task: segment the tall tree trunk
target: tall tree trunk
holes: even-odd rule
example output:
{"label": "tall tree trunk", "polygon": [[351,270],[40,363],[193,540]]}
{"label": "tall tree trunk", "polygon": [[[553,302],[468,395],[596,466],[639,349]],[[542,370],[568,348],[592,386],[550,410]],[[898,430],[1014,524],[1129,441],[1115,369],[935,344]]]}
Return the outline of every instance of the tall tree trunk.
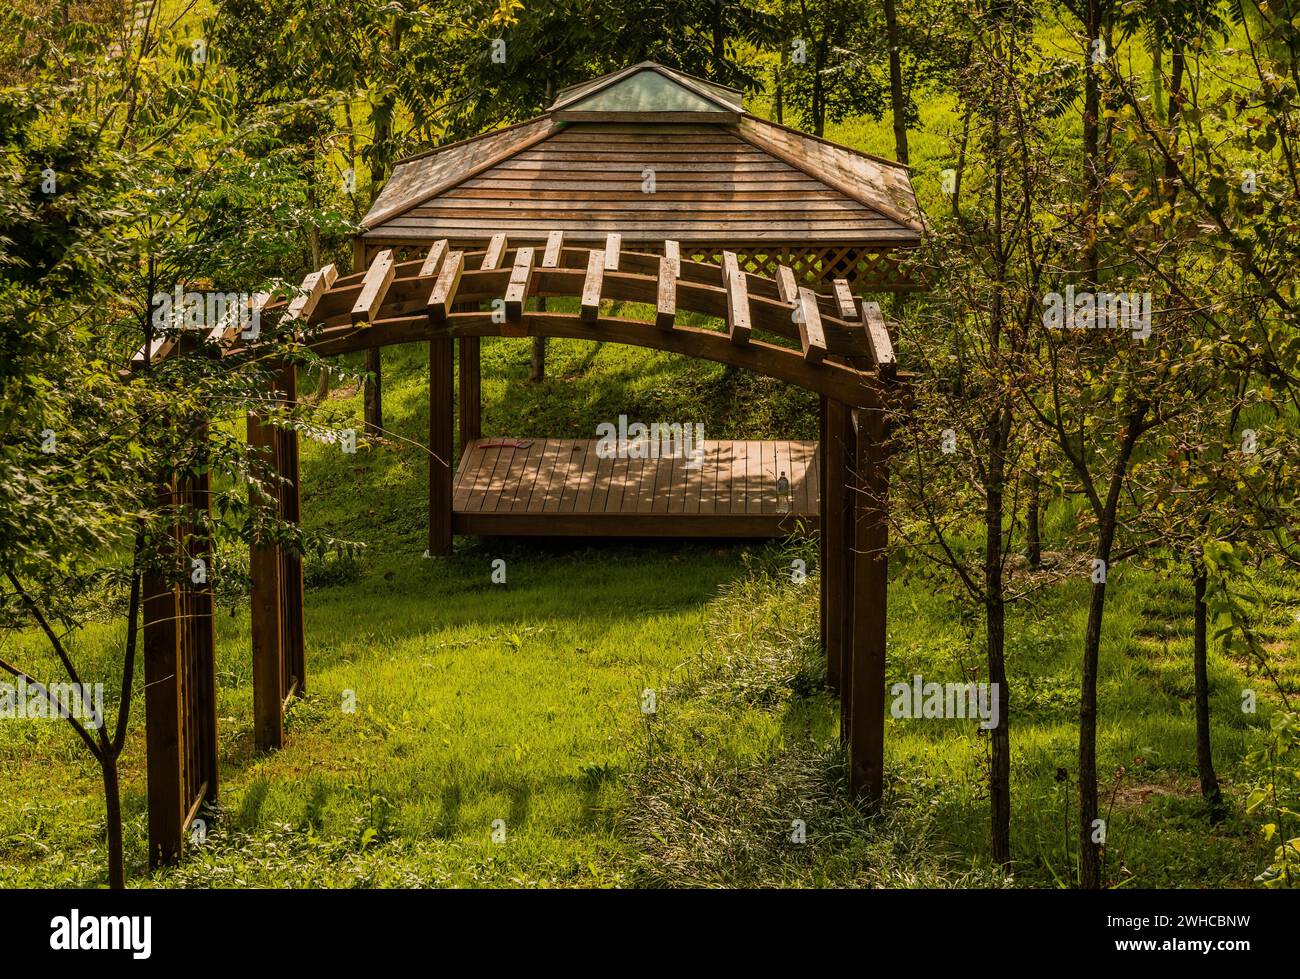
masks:
{"label": "tall tree trunk", "polygon": [[[396,97],[390,92],[383,97],[374,120],[372,171],[372,204],[388,176],[393,157],[393,121],[396,110]],[[369,376],[365,382],[363,396],[365,431],[368,435],[377,436],[383,431],[382,386],[382,369],[380,348],[370,348],[365,351],[365,370]],[[395,59],[400,52],[401,38],[401,25],[395,21],[390,28],[387,46],[390,55]]]}
{"label": "tall tree trunk", "polygon": [[[1182,87],[1186,62],[1182,39],[1175,37],[1171,51],[1171,80],[1169,92],[1168,115],[1171,150],[1177,146],[1181,111],[1183,96]],[[1166,193],[1172,203],[1177,198],[1177,165],[1175,159],[1166,160],[1164,179]]]}
{"label": "tall tree trunk", "polygon": [[1097,889],[1103,886],[1101,866],[1101,839],[1092,838],[1103,828],[1097,823],[1099,813],[1096,755],[1098,669],[1107,580],[1109,574],[1120,498],[1134,446],[1140,434],[1140,428],[1149,406],[1140,403],[1130,414],[1122,443],[1111,474],[1107,497],[1098,514],[1098,538],[1095,557],[1102,562],[1101,580],[1093,582],[1083,652],[1081,678],[1079,740],[1080,842],[1080,883],[1083,888]]}
{"label": "tall tree trunk", "polygon": [[[1100,640],[1105,602],[1105,579],[1093,584],[1086,630],[1081,679],[1079,742],[1080,838],[1080,885],[1088,890],[1102,887],[1099,843],[1093,837],[1097,830],[1098,802],[1096,755],[1097,704],[1097,680]],[[1108,566],[1113,538],[1113,520],[1104,525],[1096,556]]]}
{"label": "tall tree trunk", "polygon": [[1029,495],[1027,507],[1027,556],[1030,567],[1037,569],[1042,564],[1040,522],[1041,502],[1040,454],[1036,448],[1033,453],[1033,463],[1029,478]]}
{"label": "tall tree trunk", "polygon": [[104,785],[108,859],[109,887],[116,889],[125,889],[122,818],[117,754],[110,752],[106,752],[101,762],[102,775]]}
{"label": "tall tree trunk", "polygon": [[905,164],[909,164],[909,150],[906,123],[906,102],[903,85],[896,6],[895,0],[884,0],[889,58],[891,101],[897,160]]}
{"label": "tall tree trunk", "polygon": [[1100,86],[1097,67],[1094,63],[1094,45],[1102,40],[1102,21],[1101,0],[1088,0],[1085,15],[1085,28],[1087,48],[1085,55],[1085,92],[1083,118],[1084,167],[1083,172],[1086,197],[1084,219],[1085,248],[1084,253],[1084,277],[1086,285],[1093,286],[1097,285],[1099,270],[1098,241],[1099,223],[1102,200],[1102,169],[1100,157]]}
{"label": "tall tree trunk", "polygon": [[998,691],[999,712],[996,725],[991,731],[991,759],[989,783],[991,814],[991,852],[993,860],[1006,870],[1011,864],[1010,825],[1010,751],[1009,728],[1010,701],[1005,666],[1005,605],[1002,563],[1002,530],[1004,502],[1004,419],[999,418],[989,431],[999,444],[991,445],[990,483],[986,496],[985,527],[985,567],[986,649],[989,684]]}
{"label": "tall tree trunk", "polygon": [[775,119],[778,124],[783,124],[784,96],[784,86],[785,72],[789,62],[789,47],[790,41],[787,39],[782,46],[780,59],[775,72],[774,87],[774,111]]}
{"label": "tall tree trunk", "polygon": [[825,66],[826,48],[829,42],[827,37],[823,36],[818,43],[815,59],[811,100],[811,110],[814,135],[820,137],[824,136],[825,112],[823,96],[823,71]]}
{"label": "tall tree trunk", "polygon": [[723,12],[724,0],[713,0],[711,15],[712,49],[711,66],[713,80],[717,82],[725,82],[725,49],[726,33]]}
{"label": "tall tree trunk", "polygon": [[1221,792],[1212,759],[1207,654],[1207,608],[1205,600],[1208,575],[1201,557],[1197,553],[1191,560],[1194,589],[1194,636],[1193,648],[1195,683],[1196,744],[1198,774],[1202,794],[1210,810],[1211,819],[1216,822],[1223,817]]}
{"label": "tall tree trunk", "polygon": [[[1013,422],[1012,407],[1008,399],[1002,399],[988,417],[985,435],[988,457],[985,486],[985,543],[984,590],[986,629],[986,652],[989,684],[999,692],[999,712],[997,723],[990,733],[990,844],[992,857],[998,865],[1008,870],[1011,863],[1010,834],[1010,780],[1009,699],[1005,667],[1005,606],[1002,533],[1005,504],[1006,460]],[[997,269],[993,288],[989,344],[990,356],[998,357],[1006,341],[1006,286],[1008,259],[1004,221],[1004,161],[1000,156],[995,160],[993,211]],[[993,120],[994,142],[1001,142],[1001,123]]]}

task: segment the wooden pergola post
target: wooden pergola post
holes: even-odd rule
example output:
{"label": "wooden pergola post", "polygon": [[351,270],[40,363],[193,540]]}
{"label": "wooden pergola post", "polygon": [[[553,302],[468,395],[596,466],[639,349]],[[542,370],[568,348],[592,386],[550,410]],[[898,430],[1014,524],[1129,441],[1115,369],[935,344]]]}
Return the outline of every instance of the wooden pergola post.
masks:
{"label": "wooden pergola post", "polygon": [[[281,611],[283,626],[283,680],[282,699],[306,693],[304,623],[304,588],[302,555],[294,550],[280,547],[281,571]],[[277,472],[286,481],[279,486],[280,516],[295,525],[301,522],[299,434],[290,428],[277,429]],[[297,370],[292,363],[284,363],[278,375],[277,386],[285,401],[291,404],[297,401]]]}
{"label": "wooden pergola post", "polygon": [[848,738],[848,704],[845,681],[852,668],[847,651],[852,619],[851,588],[853,566],[850,560],[852,531],[848,510],[851,503],[853,435],[850,410],[843,402],[825,398],[823,422],[822,530],[820,536],[822,575],[825,588],[822,613],[824,624],[828,682],[842,698],[841,738]]}
{"label": "wooden pergola post", "polygon": [[[219,761],[217,695],[215,604],[213,577],[214,572],[212,542],[205,532],[191,534],[189,549],[191,564],[191,585],[186,589],[189,605],[189,636],[194,655],[192,682],[196,715],[192,720],[199,736],[196,754],[206,784],[205,799],[211,803],[218,799]],[[189,482],[190,502],[198,513],[211,515],[211,474],[205,470],[191,475]],[[197,426],[197,437],[202,441],[206,463],[208,441],[208,426],[206,420]],[[203,562],[206,578],[203,582],[194,582],[193,565],[195,561]]]}
{"label": "wooden pergola post", "polygon": [[852,672],[847,682],[845,696],[850,705],[849,764],[851,788],[863,794],[870,805],[878,805],[883,795],[883,780],[888,532],[887,509],[888,469],[885,415],[881,409],[860,409],[855,412],[858,425],[854,461],[857,476],[853,504],[853,554],[851,654]]}
{"label": "wooden pergola post", "polygon": [[[253,666],[255,746],[260,750],[275,750],[283,745],[283,717],[287,699],[306,690],[303,582],[301,555],[269,539],[256,541],[250,546],[251,606],[251,638]],[[268,466],[276,483],[269,488],[277,516],[293,524],[300,521],[299,445],[297,432],[272,425],[263,413],[250,411],[247,422],[247,443]],[[268,396],[292,404],[297,398],[296,367],[290,363],[279,364]],[[258,503],[250,489],[250,503]]]}
{"label": "wooden pergola post", "polygon": [[452,550],[452,504],[453,414],[455,410],[453,343],[451,338],[438,338],[429,341],[429,526],[428,553],[432,556],[448,555]]}
{"label": "wooden pergola post", "polygon": [[[254,737],[257,750],[276,750],[283,745],[284,633],[282,626],[282,564],[279,546],[273,540],[261,539],[250,547],[251,605],[251,640],[253,667]],[[276,430],[261,413],[250,412],[247,421],[247,443],[278,473],[280,464]]]}
{"label": "wooden pergola post", "polygon": [[829,399],[823,394],[819,399],[818,472],[820,492],[818,500],[819,551],[818,560],[820,589],[819,598],[819,623],[821,648],[828,653],[827,674],[828,685],[833,689],[838,689],[838,662],[833,667],[829,655],[828,630],[828,566],[826,549],[827,501],[825,488],[828,482],[827,458],[829,437],[828,411]]}

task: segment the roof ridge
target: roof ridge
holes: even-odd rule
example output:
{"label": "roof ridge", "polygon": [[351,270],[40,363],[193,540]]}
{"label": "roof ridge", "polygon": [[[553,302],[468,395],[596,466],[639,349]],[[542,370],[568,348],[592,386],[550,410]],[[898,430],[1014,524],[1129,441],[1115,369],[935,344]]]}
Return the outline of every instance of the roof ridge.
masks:
{"label": "roof ridge", "polygon": [[[565,93],[583,86],[593,86],[592,92],[600,90],[618,78],[642,69],[650,68],[663,72],[668,72],[686,79],[711,85],[739,95],[744,94],[742,89],[698,76],[680,69],[667,66],[653,60],[645,60],[609,73],[561,87],[557,92],[555,102],[559,102],[565,98]],[[605,82],[605,85],[595,85],[599,82]]]}
{"label": "roof ridge", "polygon": [[719,110],[732,115],[743,111],[743,105],[732,105],[707,86],[715,86],[738,96],[744,96],[742,92],[663,66],[655,62],[642,62],[607,76],[587,81],[571,88],[582,87],[582,91],[565,96],[564,89],[548,108],[548,112],[553,113],[568,109],[618,85],[644,71],[651,71],[670,82],[714,106]]}

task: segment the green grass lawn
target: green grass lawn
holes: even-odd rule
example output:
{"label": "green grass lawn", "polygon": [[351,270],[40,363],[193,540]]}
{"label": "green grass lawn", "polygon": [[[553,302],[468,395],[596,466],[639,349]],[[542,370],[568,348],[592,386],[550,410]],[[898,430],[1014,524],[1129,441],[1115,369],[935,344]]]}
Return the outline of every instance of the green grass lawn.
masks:
{"label": "green grass lawn", "polygon": [[[418,443],[427,421],[423,349],[386,352],[386,411],[392,439],[352,457],[316,443],[304,443],[304,513],[312,524],[365,545],[356,561],[310,561],[307,598],[308,695],[290,710],[285,750],[263,756],[253,752],[247,601],[234,594],[218,620],[222,787],[220,812],[207,814],[209,837],[180,867],[150,875],[146,865],[141,691],[123,769],[130,878],[149,886],[296,885],[630,886],[639,884],[1056,885],[1070,880],[1074,838],[1058,769],[1074,770],[1078,650],[1086,614],[1084,585],[1056,586],[1013,612],[1008,631],[1012,706],[1015,877],[999,876],[987,864],[986,744],[970,721],[887,720],[888,801],[880,817],[862,817],[843,793],[837,702],[826,690],[817,644],[817,577],[793,584],[790,561],[815,557],[808,543],[459,541],[453,558],[425,560],[425,460]],[[1235,814],[1211,828],[1195,787],[1187,583],[1133,567],[1116,571],[1102,659],[1100,758],[1112,880],[1143,886],[1248,886],[1267,856],[1252,822],[1241,814],[1240,759],[1272,701],[1264,694],[1258,717],[1241,714],[1240,689],[1264,684],[1242,663],[1211,657],[1216,760]],[[812,399],[760,380],[653,352],[552,341],[549,381],[527,386],[527,341],[485,344],[486,431],[492,434],[581,436],[618,411],[647,420],[704,420],[709,437],[814,432]],[[96,771],[65,724],[30,721],[0,723],[0,886],[103,883],[102,798]],[[965,613],[900,557],[891,590],[889,678],[963,679],[984,655]],[[110,615],[70,640],[84,673],[112,684],[125,624]],[[1264,632],[1279,655],[1295,652],[1300,594],[1279,586],[1264,596]],[[38,636],[26,634],[8,654],[52,671]],[[330,403],[339,420],[359,417],[359,396],[343,388]],[[491,562],[506,560],[507,584],[490,582]],[[1282,680],[1295,688],[1297,658],[1290,654]],[[640,711],[645,689],[656,691],[656,713]],[[806,843],[790,841],[796,819],[806,827]]]}

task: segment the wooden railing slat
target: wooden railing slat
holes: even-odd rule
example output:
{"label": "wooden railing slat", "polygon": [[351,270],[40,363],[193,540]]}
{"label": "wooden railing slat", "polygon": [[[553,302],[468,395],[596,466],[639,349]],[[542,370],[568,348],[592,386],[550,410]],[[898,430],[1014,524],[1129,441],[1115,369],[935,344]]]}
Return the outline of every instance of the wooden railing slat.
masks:
{"label": "wooden railing slat", "polygon": [[748,295],[745,274],[739,268],[737,257],[734,252],[723,251],[723,284],[727,294],[728,322],[732,341],[738,343],[747,343],[752,329]]}
{"label": "wooden railing slat", "polygon": [[672,263],[674,276],[679,279],[681,275],[681,262],[679,241],[668,239],[664,243],[664,256]]}
{"label": "wooden railing slat", "polygon": [[338,274],[335,265],[331,263],[316,271],[307,275],[301,284],[299,294],[290,302],[286,314],[286,320],[308,319],[327,290],[334,285]]}
{"label": "wooden railing slat", "polygon": [[394,277],[395,267],[391,249],[385,249],[377,255],[367,271],[363,280],[361,292],[352,308],[351,317],[353,323],[369,322],[374,314],[380,307]]}
{"label": "wooden railing slat", "polygon": [[617,271],[619,267],[621,246],[621,234],[613,233],[607,235],[604,253],[604,271]]}
{"label": "wooden railing slat", "polygon": [[840,318],[849,321],[858,320],[858,313],[854,296],[847,280],[841,278],[833,280],[833,292]]}
{"label": "wooden railing slat", "polygon": [[418,273],[419,277],[435,276],[439,273],[449,251],[449,243],[447,239],[440,239],[432,245]]}
{"label": "wooden railing slat", "polygon": [[437,322],[445,321],[447,315],[455,301],[456,293],[459,287],[464,265],[464,253],[460,251],[452,251],[447,255],[427,303],[427,314],[432,321]]}
{"label": "wooden railing slat", "polygon": [[542,268],[558,268],[563,248],[564,234],[562,230],[556,230],[549,233],[542,263]]}
{"label": "wooden railing slat", "polygon": [[882,376],[895,376],[897,369],[895,354],[879,303],[863,301],[861,305],[861,316],[877,368]]}
{"label": "wooden railing slat", "polygon": [[601,291],[606,260],[605,252],[596,248],[590,251],[586,275],[584,281],[581,300],[581,318],[588,321],[597,319],[599,315]]}
{"label": "wooden railing slat", "polygon": [[520,247],[516,253],[516,258],[505,294],[505,311],[507,319],[516,322],[520,320],[532,271],[534,256],[534,247]]}
{"label": "wooden railing slat", "polygon": [[500,268],[505,254],[508,249],[508,242],[507,235],[503,233],[498,233],[491,238],[481,264],[481,270],[492,270]]}
{"label": "wooden railing slat", "polygon": [[676,318],[676,274],[673,262],[669,257],[665,256],[660,259],[657,294],[656,325],[661,328],[673,328]]}
{"label": "wooden railing slat", "polygon": [[803,287],[798,290],[797,302],[798,306],[798,314],[796,320],[799,330],[804,359],[811,363],[821,363],[827,352],[826,339],[816,296],[813,290],[807,287]]}

